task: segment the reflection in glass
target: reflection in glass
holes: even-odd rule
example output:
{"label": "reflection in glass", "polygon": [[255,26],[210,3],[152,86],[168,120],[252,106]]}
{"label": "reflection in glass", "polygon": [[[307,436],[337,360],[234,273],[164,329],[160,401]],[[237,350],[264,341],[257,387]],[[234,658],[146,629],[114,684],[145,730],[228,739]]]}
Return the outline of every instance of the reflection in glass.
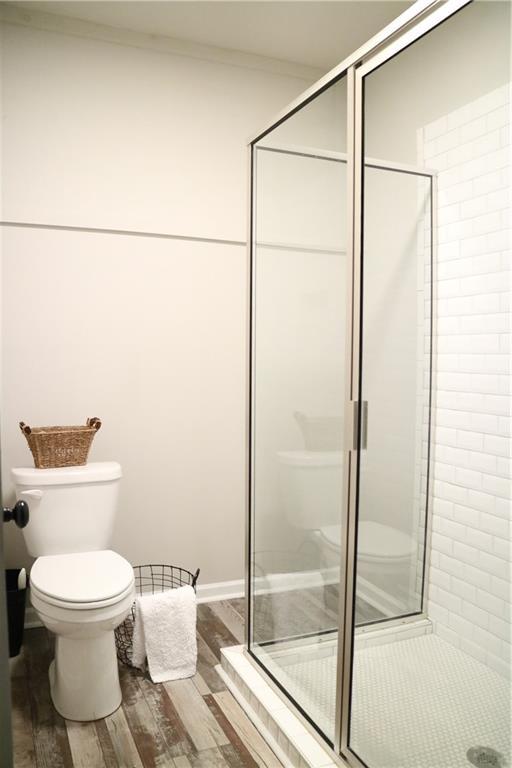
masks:
{"label": "reflection in glass", "polygon": [[362,382],[362,398],[368,405],[367,444],[360,457],[359,478],[359,512],[357,558],[357,595],[378,606],[387,619],[421,612],[423,583],[426,466],[428,457],[425,431],[428,427],[430,380],[430,293],[424,277],[429,279],[430,261],[430,216],[432,181],[431,176],[368,165],[365,169],[365,206],[362,347],[363,351]]}
{"label": "reflection in glass", "polygon": [[255,242],[253,246],[253,394],[252,553],[251,651],[330,741],[334,736],[335,688],[319,699],[314,672],[318,657],[327,659],[334,681],[336,674],[338,615],[338,589],[340,573],[339,536],[343,494],[343,433],[347,300],[346,226],[345,222],[347,177],[344,139],[346,119],[346,82],[342,79],[265,138],[255,149]]}

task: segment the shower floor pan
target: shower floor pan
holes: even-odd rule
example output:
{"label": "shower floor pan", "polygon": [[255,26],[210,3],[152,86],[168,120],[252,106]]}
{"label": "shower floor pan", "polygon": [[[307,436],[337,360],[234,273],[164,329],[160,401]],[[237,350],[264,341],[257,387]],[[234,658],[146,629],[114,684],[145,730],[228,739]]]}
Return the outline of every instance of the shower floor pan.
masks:
{"label": "shower floor pan", "polygon": [[[476,746],[490,749],[502,756],[497,768],[511,765],[511,710],[509,682],[485,665],[432,634],[357,649],[354,675],[351,747],[372,768],[469,768],[468,751]],[[222,651],[222,675],[239,701],[286,766],[293,768],[327,768],[333,765],[331,754],[323,749],[283,700],[271,688],[243,652],[242,645]],[[288,652],[267,653],[265,663],[303,707],[322,730],[329,734],[333,732],[336,673],[336,643],[332,641],[330,652],[326,642],[319,655],[317,644],[311,648],[311,658],[307,657],[307,648],[301,647],[300,654]]]}

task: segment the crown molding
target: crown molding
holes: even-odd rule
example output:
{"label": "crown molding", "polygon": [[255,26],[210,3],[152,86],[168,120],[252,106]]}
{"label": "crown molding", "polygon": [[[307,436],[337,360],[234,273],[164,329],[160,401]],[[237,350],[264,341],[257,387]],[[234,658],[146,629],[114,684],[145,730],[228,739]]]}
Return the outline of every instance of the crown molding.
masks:
{"label": "crown molding", "polygon": [[266,72],[313,82],[324,73],[318,68],[240,51],[205,45],[156,34],[151,34],[99,24],[62,15],[40,11],[35,8],[20,7],[11,2],[0,2],[0,21],[6,24],[28,27],[44,31],[98,40],[119,45],[146,49],[162,53],[197,59],[221,64]]}

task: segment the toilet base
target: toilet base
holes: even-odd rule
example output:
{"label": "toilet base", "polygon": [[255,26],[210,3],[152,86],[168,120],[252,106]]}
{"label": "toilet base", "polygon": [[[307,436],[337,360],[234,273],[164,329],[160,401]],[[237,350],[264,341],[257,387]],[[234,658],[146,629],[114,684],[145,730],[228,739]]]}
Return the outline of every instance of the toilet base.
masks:
{"label": "toilet base", "polygon": [[66,719],[85,722],[103,718],[113,713],[121,705],[122,695],[120,685],[114,635],[113,631],[104,631],[98,636],[81,638],[56,636],[55,658],[50,665],[49,672],[51,698],[56,710]]}

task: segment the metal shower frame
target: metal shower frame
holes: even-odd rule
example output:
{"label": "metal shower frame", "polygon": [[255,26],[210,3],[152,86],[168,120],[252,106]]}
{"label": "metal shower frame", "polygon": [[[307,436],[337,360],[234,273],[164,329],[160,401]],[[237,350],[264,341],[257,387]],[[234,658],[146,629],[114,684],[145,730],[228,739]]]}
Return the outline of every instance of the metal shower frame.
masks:
{"label": "metal shower frame", "polygon": [[[369,768],[350,747],[350,715],[355,604],[355,566],[357,523],[358,459],[360,450],[362,413],[360,355],[361,269],[363,225],[363,196],[364,151],[363,142],[364,120],[364,77],[422,37],[473,0],[418,0],[414,4],[354,53],[329,72],[294,101],[248,141],[249,212],[248,229],[248,314],[247,321],[248,341],[246,419],[247,432],[246,481],[246,632],[245,641],[248,657],[280,696],[287,695],[250,652],[251,624],[251,570],[253,494],[253,454],[254,416],[252,407],[254,388],[254,305],[255,197],[255,149],[258,142],[341,78],[347,76],[347,174],[348,180],[347,213],[347,280],[349,287],[347,338],[348,338],[346,432],[350,439],[345,466],[341,553],[336,706],[336,727],[332,756],[335,762],[355,768]],[[431,356],[435,361],[435,335],[436,191],[435,175],[432,175],[431,218],[432,291]],[[296,711],[309,730],[327,748],[326,743],[301,713]],[[414,621],[426,617],[424,611],[413,616]],[[434,382],[431,371],[430,398],[434,392]],[[426,507],[431,508],[431,487]],[[431,529],[427,524],[427,548]],[[386,623],[404,623],[404,618]]]}

